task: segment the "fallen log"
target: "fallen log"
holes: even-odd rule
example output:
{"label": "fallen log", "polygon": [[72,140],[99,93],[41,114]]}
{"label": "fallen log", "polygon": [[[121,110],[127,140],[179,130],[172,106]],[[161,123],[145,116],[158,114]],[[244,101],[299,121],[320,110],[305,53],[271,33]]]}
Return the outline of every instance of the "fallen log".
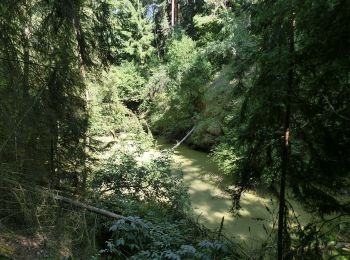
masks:
{"label": "fallen log", "polygon": [[181,141],[176,144],[172,149],[175,149],[183,143],[194,131],[196,127],[197,126],[193,126],[193,128],[187,133],[183,139],[181,139]]}
{"label": "fallen log", "polygon": [[102,215],[108,217],[118,219],[125,219],[126,217],[112,212],[107,210],[98,208],[69,198],[56,194],[46,191],[45,191],[49,196],[56,200],[63,201],[61,202],[67,203],[73,205],[77,207],[83,208],[91,212]]}

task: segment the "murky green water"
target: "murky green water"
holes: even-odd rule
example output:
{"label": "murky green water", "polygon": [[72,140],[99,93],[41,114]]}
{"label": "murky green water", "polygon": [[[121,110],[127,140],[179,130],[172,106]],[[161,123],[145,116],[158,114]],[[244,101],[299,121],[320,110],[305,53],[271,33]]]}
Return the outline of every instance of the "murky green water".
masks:
{"label": "murky green water", "polygon": [[[224,217],[224,233],[228,236],[237,238],[251,248],[260,245],[267,237],[274,225],[276,219],[277,205],[270,197],[261,195],[253,192],[244,193],[241,199],[241,205],[240,216],[233,216],[229,211],[231,204],[230,195],[223,191],[222,187],[224,187],[226,181],[222,179],[222,175],[217,166],[206,153],[196,151],[185,145],[181,145],[175,152],[175,161],[178,163],[184,174],[184,180],[189,186],[189,192],[191,201],[195,216],[199,218],[199,222],[212,229],[219,229],[222,217]],[[162,148],[169,148],[173,146],[165,144],[164,140],[159,140],[159,143]],[[270,214],[266,207],[267,207],[276,214]]]}
{"label": "murky green water", "polygon": [[[181,145],[175,152],[175,160],[183,171],[185,183],[189,186],[189,192],[192,206],[194,211],[195,217],[199,219],[199,222],[212,229],[219,229],[222,218],[224,216],[224,225],[223,232],[228,236],[233,236],[244,242],[256,244],[266,239],[267,235],[265,228],[268,230],[272,227],[273,220],[265,206],[272,207],[270,198],[260,196],[252,192],[246,193],[242,196],[241,205],[240,216],[233,216],[229,211],[231,204],[230,196],[222,190],[224,180],[222,178],[217,166],[206,153],[202,152],[196,151],[185,145]],[[163,148],[172,146],[166,145],[162,139],[160,143]]]}

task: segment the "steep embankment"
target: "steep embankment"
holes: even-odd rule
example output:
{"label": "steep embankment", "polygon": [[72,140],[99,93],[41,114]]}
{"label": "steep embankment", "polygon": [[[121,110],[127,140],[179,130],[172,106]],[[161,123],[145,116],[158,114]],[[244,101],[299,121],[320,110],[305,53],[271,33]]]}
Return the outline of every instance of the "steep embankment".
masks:
{"label": "steep embankment", "polygon": [[203,150],[209,150],[217,143],[219,138],[223,133],[223,124],[226,116],[234,104],[233,93],[234,84],[229,80],[229,66],[224,66],[222,70],[216,73],[212,82],[206,86],[202,102],[203,106],[198,116],[196,130],[187,141],[187,143]]}
{"label": "steep embankment", "polygon": [[[211,80],[203,82],[194,80],[189,82],[184,79],[181,83],[172,82],[155,93],[149,106],[145,114],[146,119],[149,124],[152,131],[155,135],[164,136],[169,140],[179,140],[188,133],[193,126],[197,126],[195,132],[185,142],[197,149],[208,151],[218,143],[220,138],[224,133],[224,122],[227,116],[232,110],[236,104],[234,96],[235,82],[230,82],[230,73],[231,67],[227,65],[210,78]],[[187,76],[193,78],[193,77],[200,78],[204,75],[198,74]]]}

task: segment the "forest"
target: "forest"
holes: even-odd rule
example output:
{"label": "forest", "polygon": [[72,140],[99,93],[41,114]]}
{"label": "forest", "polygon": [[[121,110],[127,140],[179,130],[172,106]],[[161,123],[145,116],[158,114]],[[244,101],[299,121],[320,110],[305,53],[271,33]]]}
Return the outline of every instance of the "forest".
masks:
{"label": "forest", "polygon": [[0,259],[209,259],[279,259],[332,259],[343,260],[350,259],[350,1],[345,0],[0,0]]}

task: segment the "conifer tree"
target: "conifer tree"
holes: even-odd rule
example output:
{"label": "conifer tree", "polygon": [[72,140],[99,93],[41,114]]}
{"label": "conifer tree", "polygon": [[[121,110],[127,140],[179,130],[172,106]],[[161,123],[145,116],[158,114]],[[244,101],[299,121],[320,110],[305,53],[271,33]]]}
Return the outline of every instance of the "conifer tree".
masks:
{"label": "conifer tree", "polygon": [[[349,161],[345,154],[349,154],[348,123],[349,106],[345,104],[349,98],[349,82],[345,68],[350,66],[349,49],[344,47],[349,41],[349,22],[345,15],[349,10],[349,4],[345,1],[291,1],[275,0],[251,3],[246,10],[250,15],[250,24],[247,29],[256,43],[256,50],[250,53],[238,52],[235,56],[234,74],[240,85],[236,88],[243,100],[239,117],[231,117],[230,126],[233,130],[226,136],[234,138],[226,141],[234,148],[236,155],[234,161],[235,177],[238,188],[233,194],[234,201],[238,203],[241,193],[245,190],[265,184],[279,191],[279,204],[278,259],[285,258],[289,248],[286,221],[288,217],[285,199],[286,190],[291,191],[294,197],[310,211],[325,214],[334,212],[349,213],[349,204],[341,198],[341,190],[346,189],[349,182]],[[253,82],[243,79],[247,77],[253,77]]]}
{"label": "conifer tree", "polygon": [[[48,186],[80,193],[84,188],[86,176],[86,142],[87,118],[86,89],[84,81],[84,70],[92,70],[98,64],[106,64],[111,57],[109,54],[112,41],[110,31],[111,20],[101,20],[101,12],[110,12],[111,5],[107,5],[102,8],[96,8],[95,3],[80,0],[68,1],[37,1],[24,0],[20,1],[0,1],[0,28],[1,32],[0,47],[0,90],[1,96],[0,111],[0,141],[1,181],[6,181],[16,182],[32,188],[32,185]],[[6,192],[11,196],[11,187]],[[98,29],[105,30],[105,34],[101,33]]]}

